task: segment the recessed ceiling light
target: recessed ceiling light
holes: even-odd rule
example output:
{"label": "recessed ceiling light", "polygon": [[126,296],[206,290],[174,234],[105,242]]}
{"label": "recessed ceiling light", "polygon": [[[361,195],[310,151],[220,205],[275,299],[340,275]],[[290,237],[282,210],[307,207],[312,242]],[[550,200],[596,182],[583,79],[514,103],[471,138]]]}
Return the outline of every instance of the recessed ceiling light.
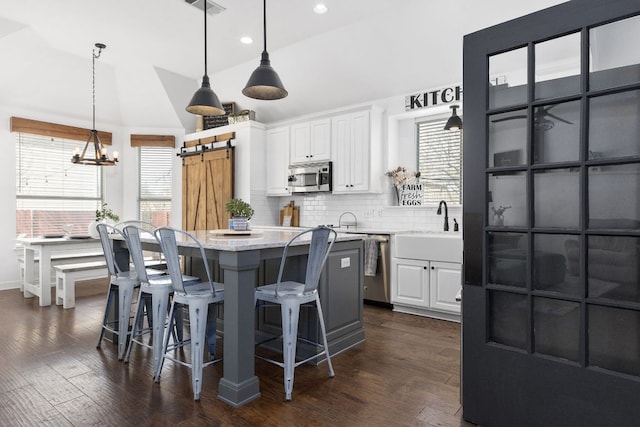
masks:
{"label": "recessed ceiling light", "polygon": [[313,11],[317,14],[323,14],[327,12],[328,10],[327,6],[326,5],[322,3],[319,3],[314,6]]}
{"label": "recessed ceiling light", "polygon": [[251,37],[247,36],[242,36],[240,40],[242,44],[251,44],[253,43],[253,39]]}

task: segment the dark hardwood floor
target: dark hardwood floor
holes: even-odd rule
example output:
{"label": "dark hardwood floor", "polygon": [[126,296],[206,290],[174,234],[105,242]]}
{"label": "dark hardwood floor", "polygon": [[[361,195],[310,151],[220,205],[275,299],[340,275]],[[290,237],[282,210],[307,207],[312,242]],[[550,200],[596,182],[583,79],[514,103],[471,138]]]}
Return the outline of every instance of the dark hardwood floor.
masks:
{"label": "dark hardwood floor", "polygon": [[459,396],[460,324],[392,312],[384,308],[364,306],[366,342],[333,358],[336,377],[328,378],[326,365],[297,367],[292,402],[285,402],[281,369],[262,361],[256,361],[256,371],[261,383],[261,398],[241,408],[233,408],[217,400],[217,384],[222,372],[221,363],[205,369],[202,395],[199,402],[193,402],[189,372],[186,368],[166,362],[160,385],[152,380],[150,352],[136,345],[129,364],[117,361],[117,350],[113,344],[105,341],[99,351],[96,346],[104,303],[104,284],[85,283],[78,286],[76,308],[66,310],[56,306],[39,308],[37,298],[25,300],[17,289],[0,292],[0,426],[194,426],[472,426],[462,420]]}

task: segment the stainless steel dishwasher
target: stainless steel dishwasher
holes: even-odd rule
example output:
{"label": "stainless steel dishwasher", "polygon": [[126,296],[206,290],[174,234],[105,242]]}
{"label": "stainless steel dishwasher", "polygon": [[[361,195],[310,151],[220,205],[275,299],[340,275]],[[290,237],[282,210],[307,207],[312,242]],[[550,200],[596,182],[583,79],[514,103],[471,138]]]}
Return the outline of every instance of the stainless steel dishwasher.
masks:
{"label": "stainless steel dishwasher", "polygon": [[[377,250],[375,275],[371,276],[366,274],[364,276],[364,301],[379,305],[390,306],[390,236],[382,234],[369,234],[366,239],[377,241]],[[365,257],[368,255],[365,252]]]}

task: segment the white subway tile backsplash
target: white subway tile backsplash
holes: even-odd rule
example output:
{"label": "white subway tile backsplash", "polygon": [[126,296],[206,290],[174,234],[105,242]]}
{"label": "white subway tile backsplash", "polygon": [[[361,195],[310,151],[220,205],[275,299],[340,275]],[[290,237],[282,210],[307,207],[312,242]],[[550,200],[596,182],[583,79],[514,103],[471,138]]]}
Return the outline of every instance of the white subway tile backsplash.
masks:
{"label": "white subway tile backsplash", "polygon": [[[266,198],[263,192],[261,196],[256,194],[256,200],[268,199],[264,202],[254,203],[254,195],[252,191],[252,205],[258,213],[258,207],[272,210],[274,213],[260,215],[260,221],[264,220],[273,219],[271,223],[259,223],[259,225],[278,225],[279,211],[286,203],[292,200],[300,207],[300,226],[314,226],[320,224],[329,224],[338,225],[340,215],[347,211],[354,213],[361,228],[395,231],[411,230],[438,231],[443,229],[444,215],[436,215],[437,205],[432,204],[420,207],[404,207],[394,206],[395,195],[391,193],[392,189],[389,187],[384,194],[336,195],[325,193],[305,195],[295,195],[277,198]],[[450,230],[453,230],[453,217],[461,227],[462,221],[462,207],[458,205],[448,206]]]}

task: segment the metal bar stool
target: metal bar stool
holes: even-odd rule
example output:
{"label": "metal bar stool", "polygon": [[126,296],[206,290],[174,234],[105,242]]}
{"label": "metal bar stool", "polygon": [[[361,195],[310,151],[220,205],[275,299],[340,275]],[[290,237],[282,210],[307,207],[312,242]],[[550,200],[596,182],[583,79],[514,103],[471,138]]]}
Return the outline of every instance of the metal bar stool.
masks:
{"label": "metal bar stool", "polygon": [[[277,282],[273,284],[256,287],[256,296],[258,307],[265,306],[263,302],[280,305],[282,318],[283,362],[256,355],[256,357],[284,368],[284,384],[286,400],[291,400],[294,378],[294,371],[296,367],[307,362],[312,359],[325,355],[327,361],[330,378],[335,376],[327,343],[326,332],[319,296],[317,289],[320,276],[331,249],[337,236],[336,230],[321,226],[298,233],[285,246],[282,257]],[[323,343],[308,342],[324,349],[304,360],[296,362],[296,351],[299,314],[300,306],[309,303],[315,303],[322,335]],[[289,247],[295,242],[307,238],[311,235],[305,279],[304,283],[294,281],[282,281],[282,277]],[[263,344],[279,337],[275,337],[257,344]]]}
{"label": "metal bar stool", "polygon": [[[199,400],[202,387],[202,369],[222,359],[216,359],[203,363],[205,337],[208,342],[210,355],[215,355],[216,323],[215,316],[208,317],[209,305],[224,302],[224,288],[222,284],[213,282],[206,254],[203,245],[198,239],[188,232],[167,227],[160,227],[155,232],[156,237],[160,242],[165,257],[174,292],[169,317],[169,323],[173,320],[177,308],[187,305],[189,312],[190,336],[188,340],[179,339],[169,346],[169,332],[165,333],[162,353],[163,357],[155,374],[155,381],[159,382],[164,360],[168,359],[191,369],[192,385],[194,400]],[[207,281],[187,282],[181,271],[177,240],[178,238],[194,243],[199,250],[201,259],[207,276]],[[181,348],[189,343],[191,358],[190,362],[173,355],[173,350]]]}
{"label": "metal bar stool", "polygon": [[[129,225],[124,227],[123,233],[125,237],[137,275],[140,281],[140,290],[138,296],[138,303],[135,314],[130,342],[124,361],[129,363],[133,345],[136,344],[152,350],[153,365],[153,373],[157,370],[162,358],[162,342],[165,330],[170,297],[173,292],[170,276],[166,275],[150,275],[145,266],[140,235],[145,232],[153,239],[153,235],[136,225]],[[147,313],[148,327],[144,327],[143,323],[144,305],[141,301],[146,297],[151,299],[151,310]],[[149,344],[143,340],[145,336],[151,334],[153,343]],[[197,278],[190,277],[186,280],[197,280]]]}
{"label": "metal bar stool", "polygon": [[[124,239],[124,234],[116,228],[104,223],[99,223],[97,227],[109,274],[109,286],[102,325],[98,342],[96,348],[100,348],[105,332],[109,332],[117,336],[118,340],[118,359],[122,360],[125,353],[129,331],[130,315],[134,289],[139,286],[139,280],[134,271],[121,271],[117,264],[113,246],[114,242],[109,236],[110,233],[118,234]],[[111,307],[114,302],[117,294],[118,312],[118,320],[109,321]]]}

